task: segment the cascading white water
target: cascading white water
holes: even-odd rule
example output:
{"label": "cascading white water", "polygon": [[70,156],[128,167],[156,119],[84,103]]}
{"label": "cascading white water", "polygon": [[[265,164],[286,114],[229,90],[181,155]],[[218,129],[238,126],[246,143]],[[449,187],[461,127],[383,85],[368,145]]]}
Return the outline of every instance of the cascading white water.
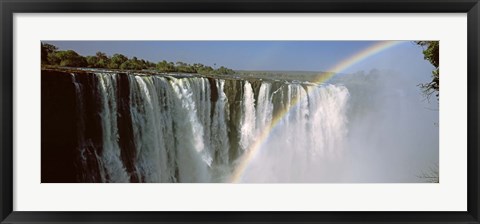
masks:
{"label": "cascading white water", "polygon": [[228,134],[227,119],[229,110],[227,97],[224,91],[225,81],[223,80],[218,80],[216,83],[216,87],[218,91],[218,99],[215,105],[215,107],[211,127],[211,133],[213,133],[211,141],[213,151],[216,156],[216,162],[214,165],[216,169],[214,171],[214,177],[213,181],[217,182],[221,182],[228,176],[229,170],[229,151],[230,147],[228,138]]}
{"label": "cascading white water", "polygon": [[[242,179],[246,182],[282,182],[311,181],[322,176],[316,174],[317,165],[327,158],[333,158],[341,153],[342,141],[346,134],[346,110],[349,93],[345,87],[332,85],[322,86],[306,86],[295,84],[260,81],[209,79],[201,77],[188,77],[130,74],[126,75],[128,84],[128,113],[120,112],[119,85],[119,75],[107,73],[96,73],[100,108],[103,148],[98,156],[99,173],[103,182],[128,182],[135,179],[142,182],[224,182],[230,180],[229,176],[236,168],[238,159],[250,149],[261,133],[268,133],[268,138],[264,139],[257,157],[252,160]],[[130,125],[134,150],[120,143],[120,131]],[[228,87],[232,82],[239,82],[242,91]],[[133,166],[126,164],[124,155],[132,155]],[[127,125],[119,126],[120,118],[129,121]],[[237,118],[232,117],[231,110],[240,112]]]}
{"label": "cascading white water", "polygon": [[348,129],[346,113],[349,96],[348,90],[342,86],[329,85],[325,88],[318,88],[311,86],[308,87],[309,94],[308,99],[309,105],[310,120],[309,124],[312,131],[309,132],[312,146],[312,154],[330,157],[340,154],[343,146],[344,139]]}
{"label": "cascading white water", "polygon": [[209,168],[212,162],[210,151],[204,141],[205,128],[202,124],[201,115],[203,115],[202,106],[203,102],[199,102],[197,97],[199,93],[194,91],[194,86],[203,84],[204,80],[201,78],[196,78],[192,79],[173,79],[171,83],[175,92],[175,96],[176,102],[174,106],[175,113],[173,118],[176,130],[175,133],[175,140],[177,144],[177,162],[179,173],[179,182],[210,182],[210,177]]}
{"label": "cascading white water", "polygon": [[130,78],[131,88],[130,92],[131,102],[131,110],[132,120],[135,125],[133,125],[134,135],[134,140],[136,148],[136,168],[139,175],[144,177],[145,182],[172,182],[173,172],[168,165],[167,147],[164,135],[164,129],[171,130],[166,121],[166,112],[162,107],[161,100],[163,88],[157,88],[157,81],[163,82],[163,78],[151,77],[144,77],[136,76]]}
{"label": "cascading white water", "polygon": [[[170,81],[165,77],[143,76],[138,75],[130,79],[131,85],[132,125],[134,129],[135,143],[137,151],[137,158],[136,167],[138,171],[138,175],[143,177],[146,182],[207,182],[211,179],[208,169],[211,165],[212,159],[210,148],[210,104],[208,99],[209,93],[206,86],[209,82],[204,79],[174,79]],[[178,176],[174,173],[178,170]]]}
{"label": "cascading white water", "polygon": [[289,108],[287,113],[280,117],[278,123],[271,131],[270,135],[260,147],[258,155],[252,159],[241,180],[246,182],[321,182],[326,178],[323,168],[342,151],[342,143],[345,139],[347,132],[346,108],[349,94],[345,87],[332,85],[322,86],[308,86],[306,91],[301,85],[291,84],[286,87],[286,91],[283,95],[289,96],[286,100],[285,106]]}
{"label": "cascading white water", "polygon": [[[85,112],[83,88],[81,85],[79,80],[77,80],[77,76],[73,73],[71,75],[75,90],[75,101],[77,113],[76,120],[77,118],[77,149],[79,153],[79,158],[82,170],[81,175],[81,180],[88,180],[93,182],[93,178],[88,169],[88,155],[87,157],[88,149],[88,143],[85,137],[86,128],[85,127]],[[95,156],[98,157],[98,155]]]}
{"label": "cascading white water", "polygon": [[250,145],[256,134],[256,123],[255,108],[254,103],[255,103],[253,90],[251,84],[246,80],[243,88],[244,93],[242,101],[242,116],[241,120],[239,134],[240,132],[240,145],[242,150],[247,150]]}
{"label": "cascading white water", "polygon": [[103,136],[103,151],[100,160],[100,164],[103,166],[101,170],[101,176],[103,181],[120,182],[130,182],[130,175],[127,173],[120,157],[120,148],[118,142],[117,112],[116,95],[116,76],[108,74],[97,74],[98,84],[98,91],[100,95],[101,106],[102,110],[100,115],[101,117]]}
{"label": "cascading white water", "polygon": [[78,118],[77,127],[77,138],[80,154],[82,161],[86,160],[85,154],[85,150],[86,146],[84,145],[85,143],[85,121],[84,115],[85,117],[84,104],[84,97],[82,91],[82,86],[81,86],[79,81],[77,81],[76,76],[76,75],[72,73],[71,75],[72,77],[72,83],[74,84],[76,99],[75,97],[76,103],[76,109],[78,112],[77,120]]}
{"label": "cascading white water", "polygon": [[271,89],[271,83],[265,82],[261,84],[261,85],[257,100],[256,121],[256,132],[257,134],[263,132],[265,128],[266,129],[268,128],[271,123],[273,110],[273,105],[271,95],[270,93]]}

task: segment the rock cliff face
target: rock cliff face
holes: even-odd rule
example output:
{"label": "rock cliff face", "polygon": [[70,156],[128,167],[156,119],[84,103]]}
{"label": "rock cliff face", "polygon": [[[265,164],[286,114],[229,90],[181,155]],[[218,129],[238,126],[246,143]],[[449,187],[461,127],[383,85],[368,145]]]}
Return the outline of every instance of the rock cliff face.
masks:
{"label": "rock cliff face", "polygon": [[[42,182],[223,182],[228,180],[239,160],[252,146],[261,133],[270,129],[274,118],[278,116],[285,116],[282,121],[292,130],[311,138],[309,121],[322,117],[335,116],[318,110],[318,105],[334,100],[340,100],[336,106],[344,107],[347,92],[345,88],[313,86],[302,84],[252,78],[204,77],[198,75],[166,74],[152,74],[42,70],[42,116]],[[285,141],[284,147],[295,147],[291,143],[299,140],[294,135],[278,132],[276,142]],[[336,131],[341,138],[344,119],[340,117],[335,127],[324,133],[331,135]],[[292,113],[287,116],[284,114],[291,109]]]}
{"label": "rock cliff face", "polygon": [[77,142],[76,115],[75,91],[71,76],[62,72],[50,71],[48,72],[42,71],[41,86],[41,98],[42,102],[41,111],[41,145],[42,149],[41,156],[41,172],[42,182],[76,182],[78,173],[76,163],[78,154],[76,150]]}

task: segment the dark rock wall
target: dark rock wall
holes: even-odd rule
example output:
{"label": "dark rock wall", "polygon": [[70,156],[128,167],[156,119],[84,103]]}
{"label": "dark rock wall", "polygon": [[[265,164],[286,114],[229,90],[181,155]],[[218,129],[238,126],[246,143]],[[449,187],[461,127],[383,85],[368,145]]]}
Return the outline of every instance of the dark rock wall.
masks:
{"label": "dark rock wall", "polygon": [[[103,148],[101,110],[101,97],[98,91],[98,76],[87,72],[76,71],[74,76],[68,72],[48,70],[42,70],[41,87],[41,141],[41,178],[43,183],[98,182],[103,182],[101,175],[103,167],[97,158],[102,155]],[[117,122],[122,162],[130,176],[130,182],[142,182],[143,178],[137,175],[135,166],[136,154],[130,108],[130,85],[127,73],[116,74],[117,84],[115,88],[117,97]],[[228,100],[227,123],[229,130],[228,134],[230,145],[230,156],[232,162],[241,155],[239,144],[240,140],[239,126],[242,115],[242,106],[244,87],[246,80],[228,79],[225,82],[224,90]],[[219,95],[215,78],[208,78],[211,92],[212,112],[213,117],[215,105]],[[262,80],[250,79],[250,83],[257,99]],[[282,88],[283,84],[274,82],[271,91]],[[74,81],[80,89],[80,96],[77,96],[76,88]],[[78,132],[83,132],[83,140],[80,136]]]}
{"label": "dark rock wall", "polygon": [[42,182],[63,182],[77,182],[78,168],[77,158],[78,154],[76,150],[77,144],[75,90],[73,85],[71,76],[62,72],[42,72],[41,83],[41,178]]}

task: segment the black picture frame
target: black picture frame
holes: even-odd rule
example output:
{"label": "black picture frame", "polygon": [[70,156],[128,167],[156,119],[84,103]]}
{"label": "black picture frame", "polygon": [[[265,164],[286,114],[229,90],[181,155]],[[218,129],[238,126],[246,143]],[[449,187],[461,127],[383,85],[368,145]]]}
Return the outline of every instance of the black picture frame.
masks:
{"label": "black picture frame", "polygon": [[[1,91],[1,117],[0,190],[0,223],[145,223],[302,223],[351,223],[360,222],[401,223],[436,222],[455,223],[480,223],[479,190],[479,162],[478,143],[479,83],[479,20],[480,6],[478,0],[343,0],[247,0],[243,1],[235,0],[115,0],[75,0],[71,1],[61,0],[0,0],[1,16],[1,38],[0,47],[2,51],[0,63],[1,73],[0,77]],[[467,13],[468,27],[468,182],[468,211],[464,212],[27,212],[13,211],[13,142],[13,119],[15,115],[13,109],[13,13],[83,13],[81,12],[96,13],[171,13],[175,12],[186,13],[308,13],[415,13]]]}

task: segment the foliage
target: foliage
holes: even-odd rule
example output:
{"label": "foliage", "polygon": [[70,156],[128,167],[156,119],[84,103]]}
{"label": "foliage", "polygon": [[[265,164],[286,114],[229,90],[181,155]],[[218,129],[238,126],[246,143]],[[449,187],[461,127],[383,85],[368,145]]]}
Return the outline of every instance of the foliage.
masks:
{"label": "foliage", "polygon": [[56,46],[45,43],[41,43],[41,63],[44,64],[50,64],[48,59],[50,55],[57,51],[59,49]]}
{"label": "foliage", "polygon": [[415,43],[423,47],[424,48],[423,52],[424,56],[424,58],[430,62],[435,68],[432,72],[432,81],[428,82],[429,83],[420,84],[420,86],[423,90],[424,94],[428,97],[430,97],[434,92],[437,97],[438,100],[439,94],[439,41],[416,41]]}
{"label": "foliage", "polygon": [[95,55],[83,57],[74,51],[73,50],[59,51],[57,47],[53,45],[45,43],[41,43],[41,50],[42,66],[80,67],[112,69],[129,70],[155,70],[166,73],[174,72],[189,73],[196,73],[205,75],[210,74],[234,74],[235,72],[231,69],[222,66],[218,69],[198,63],[192,65],[184,62],[178,62],[174,63],[163,60],[157,63],[150,62],[143,59],[139,59],[136,57],[129,58],[122,54],[115,54],[110,58],[106,53],[98,51]]}
{"label": "foliage", "polygon": [[96,52],[95,59],[96,57],[96,63],[94,64],[88,64],[91,66],[95,68],[107,68],[107,66],[110,62],[110,59],[105,53],[101,52]]}
{"label": "foliage", "polygon": [[213,74],[234,74],[235,72],[231,69],[229,69],[225,67],[221,66],[221,67],[213,72]]}
{"label": "foliage", "polygon": [[98,58],[94,56],[87,56],[86,59],[88,67],[92,68],[96,67],[96,66],[98,63]]}
{"label": "foliage", "polygon": [[168,62],[164,60],[162,61],[157,63],[156,68],[158,71],[163,72],[174,72],[176,71],[175,66],[173,63],[174,62]]}
{"label": "foliage", "polygon": [[198,64],[194,64],[193,66],[197,73],[202,74],[214,74],[214,73],[216,70],[209,66],[206,66],[202,64],[196,63]]}
{"label": "foliage", "polygon": [[123,63],[127,61],[128,59],[127,57],[121,54],[115,54],[111,57],[110,62],[107,67],[107,68],[112,69],[119,69]]}
{"label": "foliage", "polygon": [[85,58],[79,55],[79,54],[72,50],[68,50],[66,51],[58,51],[54,53],[52,57],[54,61],[58,62],[59,66],[66,67],[83,67],[87,66],[87,62]]}
{"label": "foliage", "polygon": [[185,73],[195,73],[196,71],[194,67],[186,63],[182,62],[177,62],[176,64],[176,68],[178,72]]}

